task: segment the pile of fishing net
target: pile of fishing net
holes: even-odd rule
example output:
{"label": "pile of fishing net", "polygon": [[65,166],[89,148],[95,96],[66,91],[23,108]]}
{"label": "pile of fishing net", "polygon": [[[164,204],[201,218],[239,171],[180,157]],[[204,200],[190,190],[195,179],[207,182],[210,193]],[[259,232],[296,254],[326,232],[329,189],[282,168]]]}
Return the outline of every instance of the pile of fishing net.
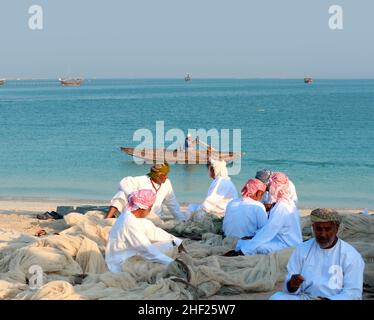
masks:
{"label": "pile of fishing net", "polygon": [[[99,211],[91,211],[86,214],[70,213],[63,218],[69,227],[58,234],[37,238],[0,230],[0,299],[202,299],[217,295],[228,295],[259,292],[271,292],[279,281],[283,281],[286,274],[286,266],[293,249],[287,249],[267,255],[228,257],[221,256],[226,252],[234,248],[237,240],[232,238],[223,238],[215,220],[209,216],[206,221],[182,223],[174,222],[166,222],[164,228],[186,238],[183,243],[187,253],[179,254],[176,249],[171,255],[177,260],[167,267],[160,264],[146,261],[140,257],[133,257],[125,262],[120,273],[108,272],[104,259],[104,251],[110,230],[115,219],[103,219],[103,213]],[[374,217],[368,216],[350,215],[344,216],[340,236],[354,245],[364,257],[366,263],[365,276],[365,289],[373,293],[374,283],[374,248],[371,244],[374,232]],[[35,280],[35,274],[28,273],[33,265],[40,265],[42,272],[41,287],[36,289],[29,285]],[[308,218],[302,218],[304,239],[311,238],[310,222]],[[199,229],[201,241],[193,240],[197,235]],[[187,239],[190,234],[193,239]]]}

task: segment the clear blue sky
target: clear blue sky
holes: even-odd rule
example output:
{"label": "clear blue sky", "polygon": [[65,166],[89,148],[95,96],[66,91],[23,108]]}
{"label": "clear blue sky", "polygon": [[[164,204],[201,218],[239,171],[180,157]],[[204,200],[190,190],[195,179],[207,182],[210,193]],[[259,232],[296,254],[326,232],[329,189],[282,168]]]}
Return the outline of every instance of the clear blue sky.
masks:
{"label": "clear blue sky", "polygon": [[[195,77],[250,78],[296,78],[311,75],[316,78],[374,78],[374,0],[160,0],[0,0],[0,77],[56,78],[69,72],[87,77],[162,78],[183,77],[187,71]],[[44,31],[33,31],[28,28],[28,9],[33,4],[41,5],[44,10]],[[328,28],[329,15],[328,8],[333,4],[342,5],[344,12],[344,30],[333,31]]]}

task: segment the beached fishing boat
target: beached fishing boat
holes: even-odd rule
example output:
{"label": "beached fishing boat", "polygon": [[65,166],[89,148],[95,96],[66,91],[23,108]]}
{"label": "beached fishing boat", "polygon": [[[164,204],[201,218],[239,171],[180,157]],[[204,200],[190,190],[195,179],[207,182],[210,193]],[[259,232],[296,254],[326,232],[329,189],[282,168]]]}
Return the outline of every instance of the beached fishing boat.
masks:
{"label": "beached fishing boat", "polygon": [[313,83],[313,79],[310,77],[305,77],[304,79],[304,83],[309,84]]}
{"label": "beached fishing boat", "polygon": [[161,162],[166,161],[171,163],[182,164],[206,164],[210,158],[224,160],[228,162],[232,161],[242,155],[240,153],[228,152],[221,151],[195,150],[191,150],[187,151],[183,150],[150,149],[143,149],[124,147],[120,147],[121,151],[131,156],[143,159],[147,161],[154,162]]}
{"label": "beached fishing boat", "polygon": [[65,79],[59,78],[60,84],[63,86],[80,86],[82,84],[83,80],[84,79],[78,78],[71,78]]}
{"label": "beached fishing boat", "polygon": [[4,79],[0,79],[0,85],[4,85],[6,82],[6,80]]}
{"label": "beached fishing boat", "polygon": [[186,81],[191,81],[192,79],[189,73],[187,73],[184,79]]}

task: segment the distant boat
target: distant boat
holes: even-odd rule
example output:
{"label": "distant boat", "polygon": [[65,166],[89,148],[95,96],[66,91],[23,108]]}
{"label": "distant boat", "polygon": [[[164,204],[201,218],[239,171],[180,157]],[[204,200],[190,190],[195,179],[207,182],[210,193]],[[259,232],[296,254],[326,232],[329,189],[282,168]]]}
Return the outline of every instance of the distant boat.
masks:
{"label": "distant boat", "polygon": [[218,151],[197,150],[183,151],[174,150],[158,149],[139,149],[124,147],[120,147],[121,151],[131,156],[149,161],[158,162],[168,161],[169,162],[174,162],[177,164],[207,164],[207,163],[211,157],[217,159],[224,160],[230,162],[243,154],[238,153]]}
{"label": "distant boat", "polygon": [[82,84],[83,80],[84,79],[78,78],[67,78],[65,79],[59,78],[60,84],[63,86],[80,86]]}
{"label": "distant boat", "polygon": [[0,79],[0,85],[4,85],[6,82],[6,80],[4,79]]}
{"label": "distant boat", "polygon": [[191,81],[192,79],[189,73],[187,73],[184,79],[186,81]]}
{"label": "distant boat", "polygon": [[304,83],[309,84],[313,83],[313,79],[310,77],[305,77],[304,79]]}

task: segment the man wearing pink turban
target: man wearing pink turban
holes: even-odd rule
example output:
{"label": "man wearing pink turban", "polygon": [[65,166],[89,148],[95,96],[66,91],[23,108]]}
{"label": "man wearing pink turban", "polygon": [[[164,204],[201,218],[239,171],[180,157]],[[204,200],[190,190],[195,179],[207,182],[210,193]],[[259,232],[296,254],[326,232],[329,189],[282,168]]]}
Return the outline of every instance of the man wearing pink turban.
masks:
{"label": "man wearing pink turban", "polygon": [[267,216],[264,205],[260,201],[266,189],[266,185],[257,179],[249,179],[241,191],[242,199],[240,198],[235,199],[228,203],[223,221],[223,229],[224,233],[227,237],[252,238],[258,230],[266,224],[267,220]]}
{"label": "man wearing pink turban", "polygon": [[169,212],[178,220],[183,221],[188,220],[184,213],[180,211],[180,206],[177,200],[171,183],[168,177],[170,169],[169,164],[165,162],[160,164],[154,164],[147,175],[141,176],[128,176],[123,178],[120,182],[118,190],[110,202],[110,206],[105,218],[114,218],[117,212],[122,213],[127,206],[129,195],[136,190],[145,189],[149,189],[154,190],[156,194],[156,198],[152,207],[150,216],[157,217],[162,219],[164,215],[163,206],[166,206]]}
{"label": "man wearing pink turban", "polygon": [[151,189],[143,189],[135,191],[129,195],[128,200],[127,208],[116,221],[110,232],[106,250],[105,259],[108,267],[111,272],[121,272],[123,263],[128,259],[134,256],[141,256],[145,259],[167,265],[175,261],[166,254],[172,252],[173,246],[178,246],[178,250],[183,250],[182,240],[157,227],[149,220],[145,218],[149,213],[156,199],[156,194]]}
{"label": "man wearing pink turban", "polygon": [[285,248],[295,246],[302,242],[302,237],[300,223],[300,214],[294,202],[290,197],[288,177],[284,173],[276,172],[272,174],[270,181],[270,196],[275,204],[270,211],[268,221],[263,228],[261,228],[251,240],[239,240],[236,247],[235,251],[243,253],[244,255],[265,254]]}

